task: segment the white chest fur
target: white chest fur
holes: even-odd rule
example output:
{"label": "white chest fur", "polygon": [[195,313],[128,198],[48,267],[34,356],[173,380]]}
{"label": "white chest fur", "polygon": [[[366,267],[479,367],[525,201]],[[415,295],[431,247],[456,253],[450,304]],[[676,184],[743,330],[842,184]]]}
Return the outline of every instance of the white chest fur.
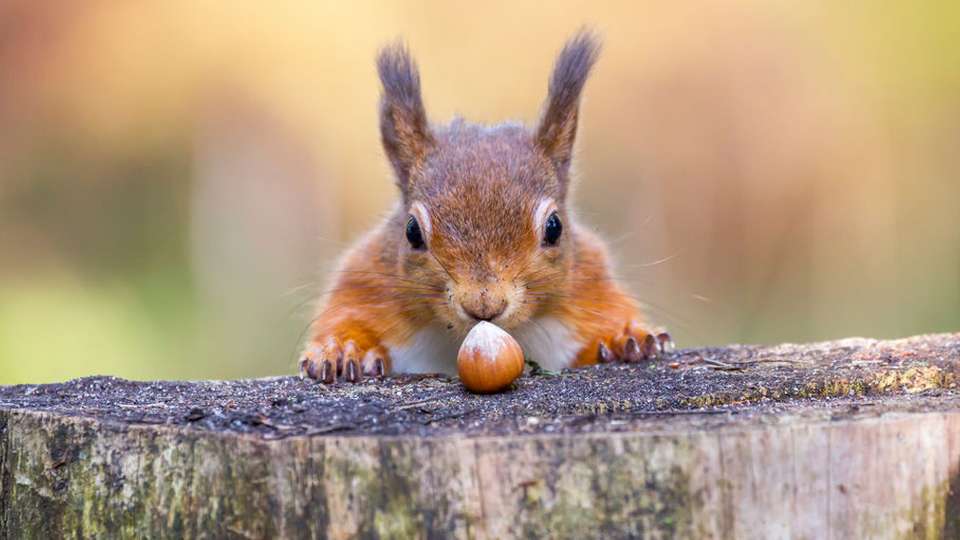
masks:
{"label": "white chest fur", "polygon": [[549,370],[558,370],[568,367],[574,362],[576,355],[582,346],[575,338],[575,333],[558,319],[550,317],[544,317],[532,320],[526,324],[519,327],[512,332],[513,337],[519,342],[527,358],[536,362],[542,367]]}
{"label": "white chest fur", "polygon": [[457,375],[457,357],[460,341],[439,326],[429,326],[415,334],[410,341],[402,345],[394,345],[389,347],[393,373],[443,373],[451,375]]}
{"label": "white chest fur", "polygon": [[[451,375],[457,375],[456,357],[460,346],[460,341],[440,327],[432,326],[419,331],[407,344],[390,346],[392,368],[395,373],[445,373]],[[535,361],[544,368],[550,370],[557,370],[571,366],[582,345],[575,339],[574,332],[557,319],[550,317],[545,317],[533,320],[511,331],[511,335],[519,342],[527,358]]]}

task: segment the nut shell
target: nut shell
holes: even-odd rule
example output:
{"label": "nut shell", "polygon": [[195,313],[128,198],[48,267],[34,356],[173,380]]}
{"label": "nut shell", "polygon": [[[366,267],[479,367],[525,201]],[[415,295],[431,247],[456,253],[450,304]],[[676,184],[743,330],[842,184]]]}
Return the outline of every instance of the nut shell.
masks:
{"label": "nut shell", "polygon": [[507,387],[522,374],[524,366],[524,356],[521,347],[512,336],[492,323],[481,321],[474,326],[463,341],[458,354],[458,370],[460,378],[468,390],[477,393],[494,393]]}

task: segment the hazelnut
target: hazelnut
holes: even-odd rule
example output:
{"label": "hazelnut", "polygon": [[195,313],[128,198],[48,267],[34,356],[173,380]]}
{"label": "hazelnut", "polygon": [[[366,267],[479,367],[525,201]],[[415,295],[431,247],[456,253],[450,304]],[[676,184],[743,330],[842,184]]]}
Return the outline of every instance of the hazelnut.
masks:
{"label": "hazelnut", "polygon": [[475,325],[467,335],[460,348],[458,355],[458,369],[460,378],[469,391],[480,393],[491,393],[504,389],[522,374],[524,366],[524,354],[516,340],[506,332],[495,325],[485,321],[481,321]]}

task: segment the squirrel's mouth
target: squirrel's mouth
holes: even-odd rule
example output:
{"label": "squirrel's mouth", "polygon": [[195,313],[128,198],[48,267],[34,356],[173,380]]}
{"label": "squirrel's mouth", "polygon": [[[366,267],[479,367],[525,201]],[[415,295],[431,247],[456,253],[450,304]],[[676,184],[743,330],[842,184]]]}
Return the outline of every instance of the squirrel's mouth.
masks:
{"label": "squirrel's mouth", "polygon": [[456,320],[448,324],[448,330],[456,330],[464,335],[477,324],[481,322],[488,322],[497,326],[505,330],[509,330],[520,325],[525,321],[527,316],[515,307],[516,305],[512,303],[505,303],[502,309],[492,310],[490,312],[478,313],[470,311],[465,307],[458,304],[453,306]]}
{"label": "squirrel's mouth", "polygon": [[464,325],[471,328],[476,324],[480,322],[489,322],[500,326],[500,321],[507,310],[508,305],[504,302],[500,305],[491,306],[481,305],[465,305],[462,303],[456,303],[453,305],[454,311],[459,321]]}
{"label": "squirrel's mouth", "polygon": [[475,306],[467,306],[461,305],[461,309],[467,317],[475,322],[485,321],[486,322],[495,322],[497,318],[501,317],[507,309],[507,303],[504,301],[497,304],[480,306],[479,309]]}
{"label": "squirrel's mouth", "polygon": [[523,287],[508,281],[489,281],[478,283],[465,283],[462,279],[460,284],[450,284],[448,289],[449,293],[444,311],[445,318],[453,327],[448,330],[467,332],[479,322],[488,322],[504,329],[509,329],[521,323],[529,316],[527,312],[531,307],[525,300]]}

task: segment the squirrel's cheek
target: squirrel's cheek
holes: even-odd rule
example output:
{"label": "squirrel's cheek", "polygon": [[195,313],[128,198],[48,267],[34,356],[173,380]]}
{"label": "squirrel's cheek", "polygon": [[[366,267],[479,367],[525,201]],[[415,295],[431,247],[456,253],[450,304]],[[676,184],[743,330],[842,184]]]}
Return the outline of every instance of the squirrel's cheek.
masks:
{"label": "squirrel's cheek", "polygon": [[552,265],[556,265],[564,259],[564,251],[561,243],[560,245],[554,247],[548,248],[543,250],[542,258],[547,264]]}

